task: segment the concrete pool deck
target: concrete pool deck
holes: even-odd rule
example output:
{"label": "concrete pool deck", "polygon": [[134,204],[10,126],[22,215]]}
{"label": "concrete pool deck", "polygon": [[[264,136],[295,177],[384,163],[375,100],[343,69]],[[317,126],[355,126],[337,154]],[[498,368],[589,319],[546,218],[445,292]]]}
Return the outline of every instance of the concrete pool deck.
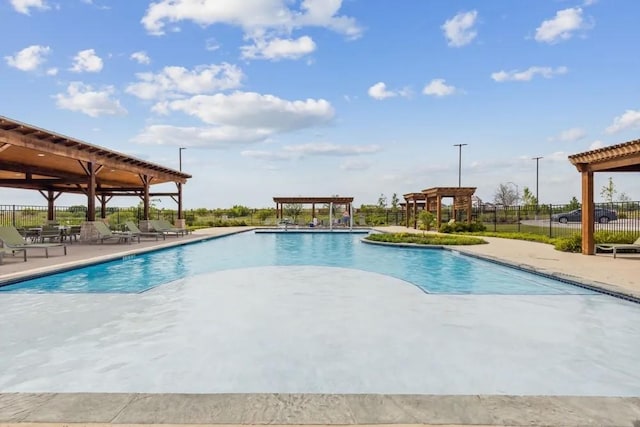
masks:
{"label": "concrete pool deck", "polygon": [[[0,425],[62,425],[67,423],[146,425],[224,424],[339,425],[349,424],[372,425],[388,424],[419,425],[484,425],[633,426],[633,422],[640,419],[640,397],[599,397],[460,395],[274,394],[270,393],[238,394],[51,393],[0,393]],[[591,257],[559,253],[547,245],[509,240],[487,238],[489,245],[462,248],[462,250],[512,263],[526,265],[545,272],[568,275],[637,295],[640,288],[636,277],[640,260],[639,255],[630,255],[613,260],[609,255]],[[69,256],[31,257],[26,264],[10,258],[0,269],[2,275],[27,273],[26,266],[41,273],[62,263],[68,266],[91,258],[95,260],[128,254],[160,245],[170,245],[246,229],[204,229],[191,236],[129,245],[69,245]],[[403,227],[384,227],[383,231],[410,231]]]}

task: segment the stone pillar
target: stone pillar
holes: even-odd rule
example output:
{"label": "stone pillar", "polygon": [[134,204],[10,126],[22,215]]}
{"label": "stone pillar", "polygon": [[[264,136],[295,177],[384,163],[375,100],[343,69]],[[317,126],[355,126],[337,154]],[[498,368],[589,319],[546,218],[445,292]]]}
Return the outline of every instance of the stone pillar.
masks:
{"label": "stone pillar", "polygon": [[176,228],[186,228],[186,219],[182,218],[180,219],[176,219],[174,224]]}

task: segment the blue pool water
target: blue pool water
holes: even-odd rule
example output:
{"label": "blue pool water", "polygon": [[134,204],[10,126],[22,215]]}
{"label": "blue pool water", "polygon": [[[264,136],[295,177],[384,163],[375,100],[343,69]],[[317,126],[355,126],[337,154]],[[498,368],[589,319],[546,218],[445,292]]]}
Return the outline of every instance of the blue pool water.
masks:
{"label": "blue pool water", "polygon": [[0,292],[137,293],[182,278],[209,272],[265,266],[309,265],[349,268],[384,274],[410,282],[428,293],[455,294],[594,294],[589,290],[547,278],[459,254],[453,251],[389,247],[362,243],[362,234],[309,234],[303,233],[267,234],[242,233],[237,235],[214,239],[149,253],[38,278],[0,288]]}

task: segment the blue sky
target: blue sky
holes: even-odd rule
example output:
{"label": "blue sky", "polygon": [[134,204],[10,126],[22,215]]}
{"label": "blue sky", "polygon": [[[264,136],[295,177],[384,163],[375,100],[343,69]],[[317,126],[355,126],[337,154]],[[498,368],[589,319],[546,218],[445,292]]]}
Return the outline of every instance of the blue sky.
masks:
{"label": "blue sky", "polygon": [[[458,186],[458,143],[469,144],[462,149],[462,186],[478,186],[477,196],[491,202],[498,184],[507,182],[536,191],[535,157],[540,155],[539,192],[542,203],[563,203],[580,194],[579,175],[567,160],[567,155],[640,138],[640,57],[638,53],[640,4],[637,0],[493,0],[489,1],[361,0],[0,0],[0,18],[5,36],[0,42],[0,114],[21,121],[177,169],[179,147],[184,147],[182,169],[194,176],[185,187],[185,207],[272,206],[272,196],[329,195],[355,196],[355,204],[375,204],[380,194],[409,193],[436,186]],[[637,174],[596,174],[596,201],[607,178],[612,175],[618,192],[640,201]],[[45,204],[38,192],[0,189],[0,204]],[[62,206],[84,201],[76,196],[62,196],[58,201]],[[137,203],[128,197],[110,203],[125,206]],[[176,207],[170,199],[157,203],[166,207]]]}

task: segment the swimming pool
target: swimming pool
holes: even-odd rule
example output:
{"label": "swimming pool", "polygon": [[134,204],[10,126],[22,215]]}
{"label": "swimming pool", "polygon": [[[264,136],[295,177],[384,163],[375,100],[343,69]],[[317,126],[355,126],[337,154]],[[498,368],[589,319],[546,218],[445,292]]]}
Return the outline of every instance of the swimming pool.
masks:
{"label": "swimming pool", "polygon": [[205,273],[253,267],[278,266],[312,266],[348,268],[383,274],[409,282],[426,293],[449,294],[523,294],[531,295],[580,294],[594,294],[590,290],[512,268],[506,267],[445,250],[391,247],[365,244],[361,240],[363,234],[337,233],[277,233],[271,234],[244,233],[148,253],[29,280],[0,288],[0,292],[41,292],[138,293],[172,281]]}
{"label": "swimming pool", "polygon": [[12,286],[0,294],[0,392],[210,393],[485,394],[599,396],[640,396],[640,371],[636,368],[640,347],[640,310],[637,304],[448,251],[375,246],[362,243],[359,235],[262,234],[244,233],[72,271]]}

